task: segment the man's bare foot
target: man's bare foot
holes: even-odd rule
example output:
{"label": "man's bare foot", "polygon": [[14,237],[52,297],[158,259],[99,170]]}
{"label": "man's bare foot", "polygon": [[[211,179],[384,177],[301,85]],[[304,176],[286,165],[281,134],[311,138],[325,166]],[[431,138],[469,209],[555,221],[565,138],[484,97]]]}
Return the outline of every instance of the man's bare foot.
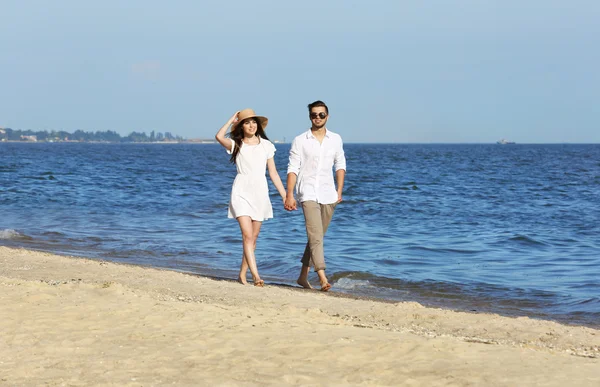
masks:
{"label": "man's bare foot", "polygon": [[237,282],[238,282],[244,285],[247,285],[247,281],[245,277],[239,276],[237,280]]}
{"label": "man's bare foot", "polygon": [[330,290],[332,286],[330,285],[332,284],[326,283],[323,285],[322,285],[320,290],[324,292],[326,292]]}
{"label": "man's bare foot", "polygon": [[301,286],[306,289],[313,289],[313,288],[307,279],[300,278],[297,280],[297,284]]}

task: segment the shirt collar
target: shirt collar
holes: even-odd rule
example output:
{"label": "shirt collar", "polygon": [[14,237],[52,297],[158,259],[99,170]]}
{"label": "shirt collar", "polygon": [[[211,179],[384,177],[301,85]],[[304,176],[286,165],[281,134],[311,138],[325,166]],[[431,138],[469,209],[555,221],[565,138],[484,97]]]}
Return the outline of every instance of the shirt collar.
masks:
{"label": "shirt collar", "polygon": [[[307,139],[312,138],[317,138],[312,134],[312,130],[310,129],[308,129],[306,136]],[[329,138],[329,130],[326,128],[325,127],[326,132],[325,133],[325,137]]]}

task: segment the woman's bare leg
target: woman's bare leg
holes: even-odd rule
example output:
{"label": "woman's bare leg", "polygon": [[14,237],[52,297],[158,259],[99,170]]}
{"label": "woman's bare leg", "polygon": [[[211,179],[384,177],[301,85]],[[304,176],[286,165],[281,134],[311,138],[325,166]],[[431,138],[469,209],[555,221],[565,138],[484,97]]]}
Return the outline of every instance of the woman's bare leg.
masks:
{"label": "woman's bare leg", "polygon": [[237,218],[242,233],[243,245],[243,261],[241,265],[240,272],[239,281],[244,283],[246,272],[249,269],[253,278],[254,286],[261,286],[265,283],[260,278],[258,271],[254,252],[256,248],[256,243],[262,222],[252,221],[250,217],[246,216],[242,216]]}
{"label": "woman's bare leg", "polygon": [[238,282],[239,282],[245,285],[247,284],[247,277],[248,265],[245,256],[243,252],[241,263],[240,270],[238,278]]}

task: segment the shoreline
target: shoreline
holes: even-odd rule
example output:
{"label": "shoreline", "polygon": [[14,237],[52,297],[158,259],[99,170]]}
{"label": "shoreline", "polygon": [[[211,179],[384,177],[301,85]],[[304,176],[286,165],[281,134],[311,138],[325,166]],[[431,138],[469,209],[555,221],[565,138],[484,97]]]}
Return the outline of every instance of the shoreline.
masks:
{"label": "shoreline", "polygon": [[[492,308],[484,308],[474,309],[468,306],[453,306],[442,303],[436,304],[435,302],[411,300],[399,300],[371,295],[362,295],[357,293],[347,292],[346,289],[341,290],[333,284],[331,291],[326,293],[327,296],[353,300],[381,303],[384,304],[415,303],[420,305],[424,308],[433,309],[470,314],[490,314],[508,318],[528,318],[535,321],[542,321],[555,323],[571,327],[579,327],[600,330],[600,325],[588,325],[563,318],[544,317],[540,315],[534,315],[528,314],[522,311],[512,313],[504,310],[496,310]],[[216,281],[222,281],[236,283],[238,282],[232,277],[225,277],[214,275],[174,270],[174,268],[148,266],[126,263],[106,261],[118,264],[152,268],[159,270],[174,271],[186,275],[210,279]],[[303,292],[307,290],[296,285],[279,282],[266,281],[265,285]],[[84,259],[95,259],[84,257],[78,257]]]}
{"label": "shoreline", "polygon": [[[600,329],[600,322],[594,324],[582,319],[577,320],[564,315],[552,315],[537,313],[530,313],[519,309],[511,311],[504,308],[479,305],[475,305],[466,300],[434,301],[415,296],[408,299],[397,299],[383,296],[361,294],[348,289],[338,288],[334,285],[332,291],[328,293],[330,296],[393,304],[401,302],[415,302],[427,308],[436,308],[450,311],[476,314],[481,313],[496,314],[503,317],[514,318],[525,317],[535,320],[552,322],[573,327],[584,327],[594,329]],[[0,248],[20,249],[71,258],[83,259],[101,262],[109,262],[113,264],[170,271],[188,275],[211,279],[217,281],[226,281],[237,283],[234,277],[238,274],[234,269],[229,277],[217,274],[228,271],[221,269],[209,269],[204,273],[187,271],[170,266],[156,266],[148,264],[115,261],[99,257],[80,255],[74,255],[64,252],[60,252],[17,245],[4,245],[0,244]],[[295,285],[295,281],[283,282],[276,282],[281,279],[267,280],[267,286],[277,286],[302,291],[300,287]]]}
{"label": "shoreline", "polygon": [[0,247],[0,307],[6,315],[0,321],[3,343],[0,347],[0,376],[9,385],[26,385],[71,383],[112,385],[213,384],[260,384],[321,385],[325,384],[410,385],[597,385],[600,381],[600,330],[578,326],[569,326],[550,321],[424,307],[416,302],[382,302],[281,286],[246,287],[226,279],[215,279],[168,270],[51,254],[19,248]]}

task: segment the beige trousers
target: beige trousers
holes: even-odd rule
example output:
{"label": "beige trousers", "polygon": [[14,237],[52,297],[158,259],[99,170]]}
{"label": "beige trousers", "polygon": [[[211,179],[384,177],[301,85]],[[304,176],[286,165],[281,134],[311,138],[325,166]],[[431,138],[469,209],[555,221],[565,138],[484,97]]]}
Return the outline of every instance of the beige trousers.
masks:
{"label": "beige trousers", "polygon": [[326,268],[324,256],[323,240],[326,232],[331,220],[335,207],[337,203],[331,204],[320,204],[315,201],[304,201],[302,204],[305,220],[306,229],[308,241],[301,261],[304,266],[314,266],[315,271],[323,270]]}

